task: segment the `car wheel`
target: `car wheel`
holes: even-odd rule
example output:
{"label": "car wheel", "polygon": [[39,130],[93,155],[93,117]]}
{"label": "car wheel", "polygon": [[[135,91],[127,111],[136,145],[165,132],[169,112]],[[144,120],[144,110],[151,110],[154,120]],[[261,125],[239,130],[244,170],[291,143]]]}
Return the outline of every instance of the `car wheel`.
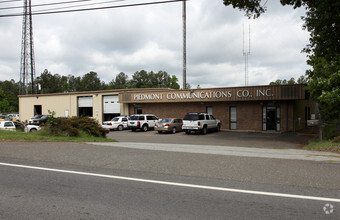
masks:
{"label": "car wheel", "polygon": [[172,132],[174,135],[176,133],[176,129],[177,128],[173,127]]}
{"label": "car wheel", "polygon": [[121,125],[119,125],[117,129],[119,130],[117,131],[122,131],[123,130],[123,126]]}
{"label": "car wheel", "polygon": [[207,128],[208,127],[204,126],[202,132],[203,135],[207,134]]}
{"label": "car wheel", "polygon": [[217,130],[218,133],[220,131],[221,127],[221,125],[219,123],[216,130]]}
{"label": "car wheel", "polygon": [[148,132],[148,126],[147,125],[143,125],[142,127],[142,131],[146,132],[147,130]]}
{"label": "car wheel", "polygon": [[37,130],[38,129],[33,128],[29,131],[32,132],[36,132]]}

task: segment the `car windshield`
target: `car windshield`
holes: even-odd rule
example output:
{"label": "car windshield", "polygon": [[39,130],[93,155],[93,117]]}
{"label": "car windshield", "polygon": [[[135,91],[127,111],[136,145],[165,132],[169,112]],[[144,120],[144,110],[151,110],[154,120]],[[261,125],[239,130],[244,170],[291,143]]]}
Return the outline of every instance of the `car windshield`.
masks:
{"label": "car windshield", "polygon": [[204,115],[194,114],[187,114],[184,118],[184,120],[193,120],[191,121],[200,120],[204,120]]}
{"label": "car windshield", "polygon": [[171,122],[171,119],[163,119],[159,122],[162,123],[167,123]]}
{"label": "car windshield", "polygon": [[144,120],[144,116],[139,116],[133,115],[135,116],[131,116],[130,119],[131,120]]}
{"label": "car windshield", "polygon": [[31,119],[37,119],[42,117],[42,115],[36,115]]}
{"label": "car windshield", "polygon": [[110,121],[119,121],[119,118],[115,117],[117,118],[114,118]]}

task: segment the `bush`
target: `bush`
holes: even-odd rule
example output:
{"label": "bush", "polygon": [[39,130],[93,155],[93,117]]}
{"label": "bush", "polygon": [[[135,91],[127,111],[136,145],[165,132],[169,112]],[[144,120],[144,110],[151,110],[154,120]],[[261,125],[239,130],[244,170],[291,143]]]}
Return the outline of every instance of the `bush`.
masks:
{"label": "bush", "polygon": [[336,137],[331,141],[334,143],[340,143],[340,136]]}
{"label": "bush", "polygon": [[337,120],[332,120],[334,121],[331,121],[325,124],[324,128],[323,129],[323,138],[327,140],[329,140],[333,139],[333,138],[338,136],[338,127]]}
{"label": "bush", "polygon": [[108,130],[102,128],[95,120],[88,117],[74,117],[70,118],[55,118],[55,122],[54,126],[50,126],[49,129],[52,135],[61,136],[69,136],[74,137],[79,136],[80,132],[80,131],[84,131],[86,134],[97,137],[105,137],[108,132]]}

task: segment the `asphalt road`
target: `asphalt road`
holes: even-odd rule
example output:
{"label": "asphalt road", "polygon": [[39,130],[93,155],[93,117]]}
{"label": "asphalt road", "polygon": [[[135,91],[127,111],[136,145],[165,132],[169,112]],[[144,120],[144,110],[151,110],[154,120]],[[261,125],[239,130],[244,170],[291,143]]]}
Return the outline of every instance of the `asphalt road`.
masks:
{"label": "asphalt road", "polygon": [[193,133],[188,135],[183,132],[181,132],[174,134],[159,134],[154,131],[143,132],[139,131],[134,132],[130,130],[126,130],[122,131],[111,131],[106,137],[117,140],[121,142],[163,143],[180,144],[205,145],[226,146],[239,146],[246,147],[269,148],[280,148],[301,149],[304,145],[308,143],[308,136],[302,136],[295,133],[282,133],[284,134],[276,133],[244,132],[231,132],[229,131],[213,132],[203,135],[199,133]]}
{"label": "asphalt road", "polygon": [[[163,151],[125,148],[85,144],[65,143],[44,143],[0,142],[0,219],[250,219],[340,219],[340,184],[339,163],[314,161],[265,158]],[[173,183],[181,183],[202,186],[221,187],[218,189],[177,185]],[[317,197],[313,199],[290,197],[286,194]],[[18,167],[7,164],[21,164],[35,167]],[[336,198],[338,201],[323,200],[321,198]],[[121,179],[122,176],[142,179]],[[162,184],[158,182],[147,182],[147,180],[163,181]],[[274,193],[269,195],[263,195],[264,191]],[[51,168],[59,170],[40,170],[44,168]],[[246,193],[238,190],[251,190]],[[277,192],[284,195],[277,197]],[[224,190],[220,189],[231,189],[236,191]]]}
{"label": "asphalt road", "polygon": [[[336,219],[339,215],[333,212],[327,215],[322,209],[330,202],[280,197],[228,192],[213,190],[149,183],[112,179],[101,177],[95,177],[83,175],[71,174],[7,167],[1,166],[0,171],[3,177],[0,181],[1,191],[1,197],[0,218],[5,219],[250,219],[282,219],[286,218],[301,219]],[[209,184],[226,184],[218,180],[211,180]],[[189,181],[199,182],[201,180],[189,178]],[[300,190],[295,187],[288,187],[292,190]],[[339,208],[336,203],[335,209]],[[317,192],[322,193],[323,189]],[[179,178],[173,176],[169,178]],[[329,211],[334,210],[334,206]]]}

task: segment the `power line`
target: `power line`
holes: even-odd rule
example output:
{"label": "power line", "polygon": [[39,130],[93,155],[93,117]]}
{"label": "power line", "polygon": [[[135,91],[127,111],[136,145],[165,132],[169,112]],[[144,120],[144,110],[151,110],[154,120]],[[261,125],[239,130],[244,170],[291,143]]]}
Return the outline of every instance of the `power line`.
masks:
{"label": "power line", "polygon": [[[53,10],[69,8],[79,7],[83,7],[93,5],[101,4],[105,4],[122,1],[126,1],[124,0],[115,0],[111,1],[108,1],[93,3],[79,5],[69,6],[57,8],[43,9],[45,10],[35,11],[36,12],[45,11],[49,11]],[[71,4],[83,2],[94,1],[92,0],[74,0],[76,1],[58,2],[43,4],[32,5],[31,8],[38,7],[42,7],[58,5],[67,4]],[[21,6],[11,6],[13,7],[8,7],[0,8],[0,10],[9,10],[18,9],[22,9],[25,7]]]}
{"label": "power line", "polygon": [[[79,9],[69,10],[65,10],[45,12],[32,12],[32,15],[37,15],[56,14],[73,12],[89,11],[98,10],[108,9],[121,8],[129,7],[144,6],[148,5],[165,4],[169,3],[178,2],[189,1],[187,0],[169,0],[167,1],[149,2],[140,3],[123,5],[107,6],[103,7],[91,8]],[[10,14],[0,15],[0,19],[2,17],[13,17],[22,16],[25,14],[23,13],[14,13]]]}
{"label": "power line", "polygon": [[[30,6],[33,8],[35,7],[50,6],[52,5],[67,4],[80,2],[91,1],[93,0],[76,0],[76,1],[60,2],[50,3],[42,4],[34,5]],[[0,8],[0,10],[16,9],[23,9],[24,6],[11,6],[13,7]],[[23,0],[19,0],[21,1]]]}
{"label": "power line", "polygon": [[23,0],[8,0],[6,1],[0,1],[0,4],[3,3],[16,2],[21,1]]}
{"label": "power line", "polygon": [[[62,7],[56,8],[46,9],[35,11],[34,11],[35,13],[40,12],[44,12],[56,10],[63,9],[73,8],[82,7],[94,5],[98,5],[103,4],[113,3],[118,2],[125,1],[127,0],[114,0],[110,1],[102,2],[92,3],[79,5],[69,6]],[[88,0],[86,1],[90,1],[92,0]]]}

